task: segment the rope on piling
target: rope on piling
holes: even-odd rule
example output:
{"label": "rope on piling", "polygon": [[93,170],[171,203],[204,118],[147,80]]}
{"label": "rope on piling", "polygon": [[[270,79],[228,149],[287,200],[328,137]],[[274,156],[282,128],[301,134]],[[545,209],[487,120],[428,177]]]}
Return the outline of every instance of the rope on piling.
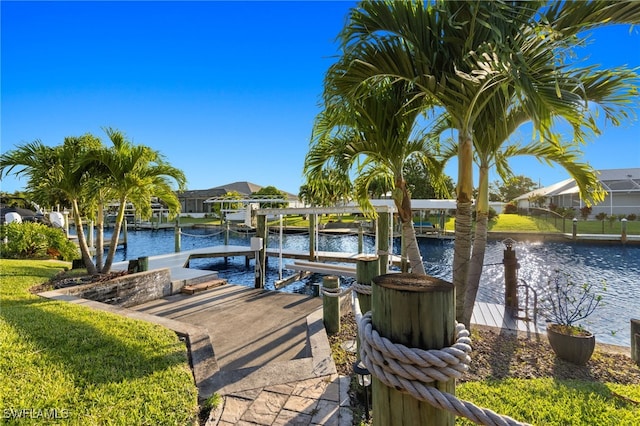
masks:
{"label": "rope on piling", "polygon": [[344,288],[329,288],[322,286],[321,285],[320,290],[320,291],[323,296],[332,297],[340,297],[344,296],[348,294],[352,291],[352,287]]}
{"label": "rope on piling", "polygon": [[367,295],[371,295],[372,289],[371,291],[372,286],[370,285],[362,284],[355,282],[351,285],[352,290],[360,294]]}
{"label": "rope on piling", "polygon": [[[522,426],[526,424],[488,409],[479,407],[468,401],[459,400],[456,396],[439,390],[435,387],[424,385],[435,381],[446,381],[460,377],[469,369],[471,346],[471,340],[464,324],[456,323],[456,342],[453,346],[437,350],[425,350],[417,348],[409,348],[400,344],[395,344],[388,339],[381,336],[373,329],[371,312],[361,315],[358,307],[354,306],[354,310],[361,342],[361,359],[366,368],[384,384],[399,391],[404,392],[421,401],[427,402],[435,407],[469,419],[478,424],[490,426]],[[359,305],[357,297],[352,298],[354,305]]]}

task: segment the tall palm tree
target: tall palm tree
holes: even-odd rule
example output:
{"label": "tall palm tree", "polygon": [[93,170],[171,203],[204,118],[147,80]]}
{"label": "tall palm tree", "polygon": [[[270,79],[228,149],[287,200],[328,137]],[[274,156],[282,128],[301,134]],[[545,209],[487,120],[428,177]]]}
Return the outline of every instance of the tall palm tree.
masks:
{"label": "tall palm tree", "polygon": [[[565,51],[570,49],[564,38],[555,38],[555,49],[545,40],[527,33],[526,28],[518,39],[522,44],[519,48],[530,60],[531,77],[535,77],[535,85],[539,91],[560,93],[562,98],[569,99],[577,95],[580,100],[574,107],[556,103],[547,103],[541,109],[539,105],[528,106],[529,98],[518,98],[517,88],[509,85],[501,92],[495,93],[485,105],[476,123],[474,144],[475,156],[479,171],[478,194],[476,201],[476,224],[473,240],[469,272],[461,321],[469,325],[483,267],[487,236],[489,188],[489,169],[494,166],[502,177],[513,175],[507,164],[508,158],[525,155],[537,157],[542,162],[555,163],[564,168],[577,183],[581,197],[587,205],[602,201],[605,194],[592,167],[579,161],[581,154],[576,148],[590,136],[599,132],[593,112],[597,109],[605,112],[606,121],[615,125],[629,116],[630,99],[636,89],[637,75],[632,71],[622,68],[614,70],[598,71],[591,67],[567,68],[563,62],[555,60],[556,50],[562,47]],[[546,116],[552,119],[534,123],[534,129],[539,132],[540,139],[524,146],[514,144],[505,146],[510,135],[523,123],[532,119],[529,114],[534,107],[539,111],[538,116]],[[557,134],[553,133],[553,123],[559,121],[569,124],[573,131],[572,140],[565,141]]]}
{"label": "tall palm tree", "polygon": [[83,208],[86,197],[86,185],[90,177],[90,170],[79,166],[79,160],[90,150],[98,149],[101,145],[100,140],[88,134],[80,137],[66,137],[62,146],[50,147],[37,140],[18,147],[14,150],[4,153],[0,158],[0,176],[11,173],[19,176],[23,175],[28,178],[26,186],[27,191],[35,202],[45,206],[62,205],[71,207],[82,258],[88,273],[93,275],[97,273],[84,233],[82,217],[85,212]]}
{"label": "tall palm tree", "polygon": [[96,150],[87,155],[85,161],[93,165],[94,169],[101,168],[99,176],[111,189],[111,193],[119,206],[106,260],[101,272],[106,273],[110,271],[112,265],[127,204],[131,203],[142,217],[149,217],[151,213],[151,198],[155,196],[161,199],[168,207],[170,216],[174,216],[180,212],[180,204],[172,186],[172,182],[176,182],[178,190],[184,190],[186,179],[183,172],[167,163],[160,153],[144,145],[134,145],[118,130],[106,128],[105,132],[112,143],[112,147]]}
{"label": "tall palm tree", "polygon": [[366,96],[356,97],[346,97],[341,94],[333,92],[334,78],[339,78],[341,63],[337,63],[328,74],[325,90],[325,109],[316,119],[312,136],[312,145],[305,159],[304,171],[309,182],[321,181],[328,167],[337,170],[339,175],[346,176],[353,170],[357,176],[354,183],[356,201],[367,214],[375,214],[369,199],[369,186],[383,177],[392,189],[392,195],[401,223],[406,252],[412,270],[417,273],[425,273],[413,225],[410,194],[403,173],[403,166],[406,160],[412,157],[418,158],[430,169],[437,165],[427,154],[431,150],[425,139],[416,133],[416,121],[422,109],[422,99],[414,96],[410,84],[394,84],[390,81],[380,81],[370,86]]}
{"label": "tall palm tree", "polygon": [[[448,115],[457,133],[458,174],[455,249],[453,268],[453,280],[457,290],[456,315],[460,321],[464,310],[464,296],[466,292],[471,250],[471,224],[473,137],[484,108],[490,108],[493,96],[506,90],[506,99],[516,98],[543,139],[550,137],[554,114],[571,115],[571,111],[584,109],[585,102],[577,83],[572,91],[560,91],[561,85],[551,84],[570,77],[564,72],[557,72],[558,50],[575,41],[578,31],[607,23],[632,23],[640,20],[640,8],[635,2],[575,1],[557,2],[549,5],[541,1],[522,2],[486,1],[453,2],[447,1],[415,2],[392,2],[374,1],[361,3],[352,12],[341,37],[345,57],[351,57],[351,63],[340,78],[340,91],[344,93],[363,93],[372,82],[387,78],[412,82],[430,102],[440,105]],[[546,43],[547,51],[535,50],[536,55],[530,56],[523,50],[527,43]],[[584,123],[578,113],[576,122],[571,123],[577,135]],[[538,74],[540,63],[556,71],[549,74]]]}

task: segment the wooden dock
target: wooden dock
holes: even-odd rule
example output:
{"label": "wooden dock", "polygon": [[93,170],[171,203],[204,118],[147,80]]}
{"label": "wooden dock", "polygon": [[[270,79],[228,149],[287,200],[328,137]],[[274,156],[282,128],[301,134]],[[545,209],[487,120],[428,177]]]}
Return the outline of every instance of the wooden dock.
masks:
{"label": "wooden dock", "polygon": [[474,324],[521,332],[528,333],[543,333],[543,330],[539,329],[534,321],[526,320],[519,318],[514,318],[505,306],[497,304],[481,302],[476,301],[472,315],[471,323]]}

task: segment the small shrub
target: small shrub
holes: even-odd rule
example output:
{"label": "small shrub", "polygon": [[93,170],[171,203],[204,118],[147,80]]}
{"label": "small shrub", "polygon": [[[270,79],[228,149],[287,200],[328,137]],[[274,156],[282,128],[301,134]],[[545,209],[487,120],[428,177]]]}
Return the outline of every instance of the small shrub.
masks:
{"label": "small shrub", "polygon": [[70,261],[78,256],[78,249],[73,242],[69,241],[62,230],[34,222],[14,223],[6,224],[2,229],[2,236],[1,253],[3,258],[56,258]]}
{"label": "small shrub", "polygon": [[584,207],[580,208],[580,213],[581,217],[583,220],[587,220],[592,211],[592,207],[590,206],[582,206]]}
{"label": "small shrub", "polygon": [[578,322],[582,321],[591,315],[600,304],[603,298],[602,293],[606,291],[606,283],[602,281],[601,286],[597,286],[593,283],[588,282],[580,284],[573,280],[570,275],[559,270],[556,270],[549,280],[547,288],[545,289],[546,293],[541,300],[541,309],[549,318],[554,323],[569,327],[576,326]]}
{"label": "small shrub", "polygon": [[604,212],[599,212],[595,217],[596,219],[600,221],[604,221],[607,217],[607,214]]}
{"label": "small shrub", "polygon": [[637,215],[632,213],[627,216],[627,219],[630,221],[635,221],[637,219]]}
{"label": "small shrub", "polygon": [[518,212],[518,208],[516,204],[512,203],[507,203],[504,207],[503,211],[504,211],[505,214],[517,214]]}

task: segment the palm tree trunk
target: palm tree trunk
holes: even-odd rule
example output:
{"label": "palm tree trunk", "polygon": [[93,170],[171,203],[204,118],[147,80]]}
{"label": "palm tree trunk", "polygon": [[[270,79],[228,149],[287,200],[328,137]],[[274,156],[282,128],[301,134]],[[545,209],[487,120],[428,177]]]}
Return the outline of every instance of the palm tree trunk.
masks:
{"label": "palm tree trunk", "polygon": [[415,230],[412,220],[407,222],[402,222],[402,232],[404,241],[406,245],[406,253],[411,269],[411,273],[425,275],[426,273],[417,241]]}
{"label": "palm tree trunk", "polygon": [[473,246],[466,292],[465,296],[464,311],[462,321],[469,330],[470,328],[470,322],[477,294],[479,288],[481,275],[483,270],[483,265],[485,256],[487,236],[488,212],[483,212],[477,211],[476,220],[476,226],[473,241]]}
{"label": "palm tree trunk", "polygon": [[410,195],[403,176],[396,177],[396,187],[394,191],[394,202],[398,211],[398,215],[402,225],[402,234],[406,253],[412,273],[426,275],[426,273],[417,241],[413,220]]}
{"label": "palm tree trunk", "polygon": [[84,234],[84,230],[82,224],[82,220],[80,216],[77,200],[73,199],[72,202],[72,211],[76,228],[76,233],[78,237],[78,242],[81,253],[82,259],[88,274],[93,275],[97,274],[97,270],[93,262],[87,242]]}
{"label": "palm tree trunk", "polygon": [[481,164],[479,170],[479,182],[478,193],[476,203],[476,226],[474,234],[470,267],[468,274],[467,286],[464,301],[464,309],[462,318],[462,322],[469,328],[475,302],[480,283],[485,255],[487,239],[487,230],[489,207],[489,166],[485,164]]}
{"label": "palm tree trunk", "polygon": [[116,218],[108,252],[105,264],[101,272],[105,274],[110,271],[118,244],[119,235],[124,217],[125,213],[126,205],[126,198],[120,200],[120,204]]}
{"label": "palm tree trunk", "polygon": [[458,147],[458,170],[457,203],[455,223],[455,235],[453,269],[453,281],[456,292],[456,319],[461,323],[463,317],[468,273],[471,251],[471,237],[472,221],[471,212],[473,183],[472,174],[473,158],[471,134],[460,129]]}
{"label": "palm tree trunk", "polygon": [[99,202],[96,218],[97,233],[96,244],[96,270],[102,270],[103,266],[104,244],[104,214],[103,205]]}

